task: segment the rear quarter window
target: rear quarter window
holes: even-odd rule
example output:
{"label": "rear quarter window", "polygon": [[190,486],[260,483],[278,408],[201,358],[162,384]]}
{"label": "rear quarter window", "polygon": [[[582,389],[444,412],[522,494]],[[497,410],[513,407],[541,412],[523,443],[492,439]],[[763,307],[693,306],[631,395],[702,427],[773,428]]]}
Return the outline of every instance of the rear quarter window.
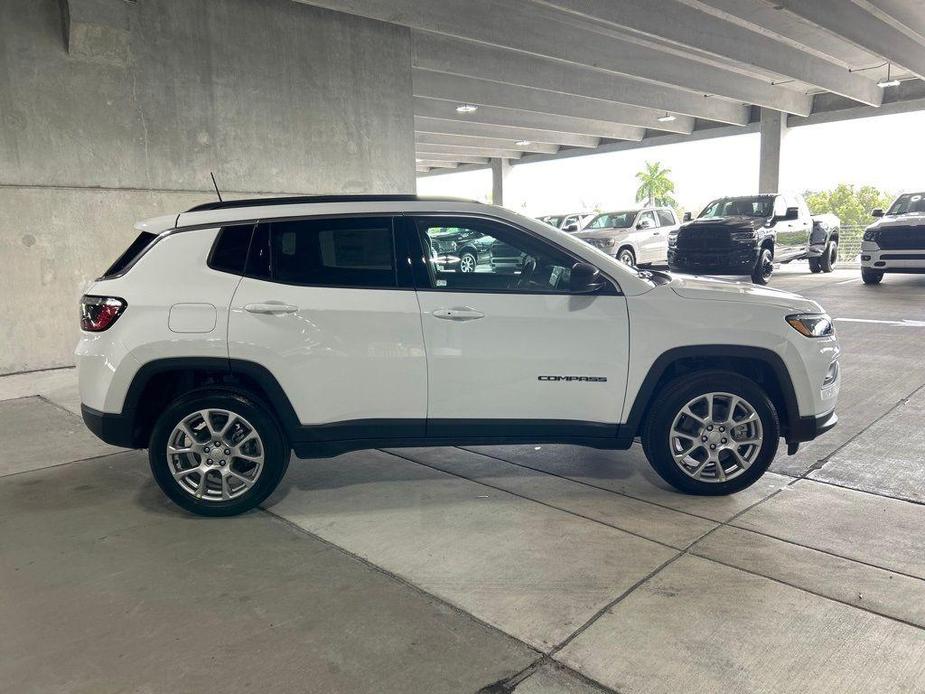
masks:
{"label": "rear quarter window", "polygon": [[142,231],[128,247],[105,272],[97,279],[111,279],[125,273],[144,253],[154,243],[157,238],[157,234]]}
{"label": "rear quarter window", "polygon": [[209,267],[216,270],[243,275],[254,224],[247,224],[224,227],[220,230],[208,262]]}

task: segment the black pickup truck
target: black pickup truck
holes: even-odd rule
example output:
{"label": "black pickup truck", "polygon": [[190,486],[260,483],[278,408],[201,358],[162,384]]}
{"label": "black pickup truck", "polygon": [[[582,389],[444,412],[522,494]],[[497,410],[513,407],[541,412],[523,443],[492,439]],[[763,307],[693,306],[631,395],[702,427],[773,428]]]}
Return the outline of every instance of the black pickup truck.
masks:
{"label": "black pickup truck", "polygon": [[749,276],[757,284],[768,284],[775,262],[785,263],[808,258],[812,272],[831,272],[837,257],[839,219],[833,215],[811,215],[804,199],[800,195],[764,194],[755,196],[721,198],[710,202],[694,221],[687,213],[684,222],[677,232],[669,235],[668,263],[671,270],[682,273]]}

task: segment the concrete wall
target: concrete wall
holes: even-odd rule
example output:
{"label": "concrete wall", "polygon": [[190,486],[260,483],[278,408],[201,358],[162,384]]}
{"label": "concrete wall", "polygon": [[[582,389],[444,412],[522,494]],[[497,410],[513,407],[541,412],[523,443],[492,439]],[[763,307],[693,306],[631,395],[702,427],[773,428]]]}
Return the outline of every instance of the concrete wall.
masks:
{"label": "concrete wall", "polygon": [[0,373],[71,364],[76,335],[77,300],[87,281],[104,270],[132,238],[131,226],[137,219],[177,211],[213,198],[209,170],[230,195],[341,192],[411,192],[415,191],[410,36],[406,29],[282,0],[141,0],[1,0],[0,5],[0,289]]}

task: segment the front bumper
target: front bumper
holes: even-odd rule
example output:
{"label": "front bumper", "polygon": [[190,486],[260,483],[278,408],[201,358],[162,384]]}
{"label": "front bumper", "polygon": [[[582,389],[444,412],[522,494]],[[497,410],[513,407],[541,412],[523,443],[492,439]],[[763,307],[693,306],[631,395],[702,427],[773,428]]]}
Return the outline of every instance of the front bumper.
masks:
{"label": "front bumper", "polygon": [[819,416],[799,417],[787,433],[787,443],[797,443],[810,441],[835,427],[838,422],[838,418],[834,410]]}
{"label": "front bumper", "polygon": [[925,248],[917,249],[881,249],[873,242],[863,242],[861,252],[861,268],[884,272],[905,273],[915,274],[925,273]]}
{"label": "front bumper", "polygon": [[127,448],[138,448],[135,439],[133,423],[135,419],[131,413],[127,414],[125,412],[116,414],[101,412],[81,403],[81,413],[84,423],[90,431],[103,441],[111,445]]}

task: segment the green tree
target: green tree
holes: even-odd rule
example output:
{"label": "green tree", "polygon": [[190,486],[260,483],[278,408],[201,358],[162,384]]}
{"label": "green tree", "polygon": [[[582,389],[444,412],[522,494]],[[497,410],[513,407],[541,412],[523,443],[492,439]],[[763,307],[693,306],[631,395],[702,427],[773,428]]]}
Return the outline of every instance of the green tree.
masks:
{"label": "green tree", "polygon": [[848,184],[839,184],[833,189],[819,192],[807,191],[804,196],[810,209],[813,214],[832,213],[839,217],[842,226],[863,226],[868,224],[872,221],[870,215],[871,210],[878,207],[885,208],[891,203],[893,196],[889,193],[872,186],[862,186],[858,188]]}
{"label": "green tree", "polygon": [[675,188],[674,184],[669,177],[671,170],[662,167],[660,162],[650,163],[645,161],[645,170],[636,173],[636,177],[640,184],[636,194],[636,203],[645,201],[647,205],[654,205],[675,207],[676,203],[673,195]]}

